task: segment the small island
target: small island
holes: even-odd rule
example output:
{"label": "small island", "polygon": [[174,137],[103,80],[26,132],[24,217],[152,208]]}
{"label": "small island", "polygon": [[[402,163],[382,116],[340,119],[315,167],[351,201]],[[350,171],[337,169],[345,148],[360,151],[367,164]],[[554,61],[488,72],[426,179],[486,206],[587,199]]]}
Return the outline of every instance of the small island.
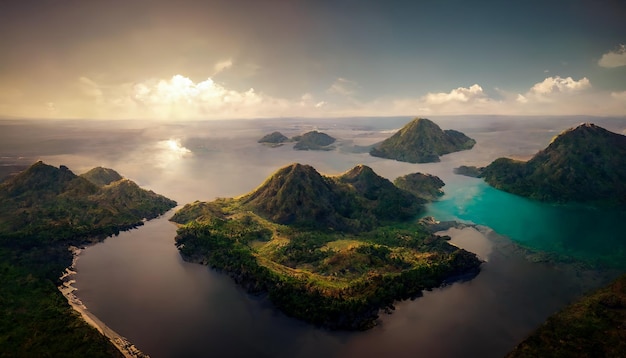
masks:
{"label": "small island", "polygon": [[336,139],[324,133],[316,131],[311,131],[295,137],[292,139],[297,142],[294,146],[294,150],[331,150],[335,148],[329,146],[336,141]]}
{"label": "small island", "polygon": [[267,144],[273,147],[281,146],[285,142],[286,142],[290,139],[278,131],[275,131],[271,133],[264,136],[260,139],[259,138],[258,143]]}
{"label": "small island", "polygon": [[76,175],[65,166],[55,167],[39,162],[0,183],[0,281],[0,295],[2,302],[2,317],[0,327],[3,354],[9,356],[34,356],[121,357],[122,353],[94,328],[90,326],[74,311],[57,288],[60,283],[59,277],[72,263],[73,258],[69,248],[96,242],[121,231],[142,225],[144,220],[159,216],[175,206],[176,202],[150,191],[142,189],[133,182],[124,178],[112,169],[96,168],[80,176]]}
{"label": "small island", "polygon": [[400,188],[408,191],[420,198],[426,201],[435,201],[445,193],[441,189],[445,184],[439,177],[428,174],[418,173],[412,173],[399,177],[394,180],[394,185]]}
{"label": "small island", "polygon": [[323,176],[309,165],[293,164],[278,170],[254,191],[237,198],[224,198],[209,202],[196,202],[186,205],[170,219],[180,225],[176,243],[185,260],[202,263],[225,272],[250,292],[267,294],[268,299],[279,309],[288,315],[316,325],[333,329],[364,330],[375,325],[380,310],[392,311],[394,301],[420,296],[422,290],[437,287],[446,281],[462,276],[471,277],[479,272],[481,262],[474,254],[450,245],[445,238],[434,235],[426,226],[416,221],[416,217],[423,209],[424,200],[380,177],[369,167],[360,165],[339,176]]}
{"label": "small island", "polygon": [[554,138],[548,146],[526,162],[505,158],[498,158],[486,167],[482,168],[465,167],[458,168],[457,173],[482,177],[491,186],[514,194],[541,201],[559,203],[582,203],[594,205],[626,208],[626,136],[612,132],[591,123],[584,123],[576,127],[566,130]]}
{"label": "small island", "polygon": [[370,155],[378,157],[413,163],[420,163],[439,162],[441,155],[447,154],[458,151],[471,149],[475,145],[475,141],[459,131],[453,130],[442,130],[436,123],[424,118],[416,118],[407,124],[392,136],[374,147],[370,151]]}

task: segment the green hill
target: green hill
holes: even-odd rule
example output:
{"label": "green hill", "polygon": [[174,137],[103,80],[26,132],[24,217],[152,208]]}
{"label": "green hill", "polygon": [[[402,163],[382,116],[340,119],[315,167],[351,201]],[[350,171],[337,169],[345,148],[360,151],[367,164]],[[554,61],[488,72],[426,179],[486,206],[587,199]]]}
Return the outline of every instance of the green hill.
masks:
{"label": "green hill", "polygon": [[527,162],[516,161],[506,158],[499,158],[481,170],[481,175],[487,183],[501,190],[543,201],[554,202],[575,202],[626,207],[626,136],[614,133],[590,123],[584,123],[574,128],[566,130],[553,139],[551,143]]}
{"label": "green hill", "polygon": [[101,187],[122,179],[121,175],[112,169],[105,168],[101,167],[96,167],[81,175],[80,176],[86,179],[99,187]]}
{"label": "green hill", "polygon": [[[73,311],[57,288],[60,275],[73,262],[68,246],[80,246],[144,223],[143,219],[157,216],[176,206],[175,202],[152,192],[141,189],[133,182],[123,179],[99,186],[81,176],[77,176],[64,166],[58,168],[38,162],[24,171],[0,183],[0,291],[0,344],[3,356],[42,356],[89,357],[122,356],[97,330],[88,325]],[[112,170],[97,168],[89,172],[89,177],[98,178],[102,184],[120,175]]]}
{"label": "green hill", "polygon": [[402,220],[416,216],[421,209],[420,202],[415,196],[396,187],[386,179],[379,176],[366,166],[360,165],[338,177],[323,177],[313,167],[296,163],[280,169],[253,192],[243,197],[241,203],[256,213],[274,222],[281,224],[294,224],[302,226],[325,228],[346,231],[356,231],[370,229],[380,221],[395,219]]}
{"label": "green hill", "polygon": [[400,188],[410,192],[426,201],[434,201],[445,193],[441,189],[445,184],[439,177],[428,174],[415,173],[414,173],[399,177],[394,180],[394,185]]}
{"label": "green hill", "polygon": [[292,139],[298,142],[294,145],[294,149],[299,150],[331,150],[332,148],[328,146],[336,141],[336,139],[324,133],[316,131],[311,131],[299,136],[297,136]]}
{"label": "green hill", "polygon": [[360,165],[339,176],[323,176],[309,165],[293,164],[278,170],[253,192],[237,198],[187,204],[170,219],[180,224],[176,241],[178,248],[185,259],[203,263],[222,270],[251,292],[266,292],[272,303],[287,314],[314,324],[335,329],[366,329],[375,325],[380,309],[392,309],[394,301],[418,296],[423,289],[437,287],[445,280],[459,276],[477,274],[481,263],[474,254],[448,244],[444,238],[436,236],[414,219],[422,206],[423,200],[408,192],[398,188],[366,166]]}
{"label": "green hill", "polygon": [[392,136],[370,150],[370,155],[377,157],[392,159],[405,162],[416,163],[439,162],[439,156],[457,151],[471,149],[476,142],[462,133],[454,130],[443,130],[433,122],[424,118],[417,118],[410,122]]}
{"label": "green hill", "polygon": [[539,357],[626,357],[626,276],[622,276],[611,284],[599,290],[584,297],[548,318],[546,322],[515,348],[512,352],[507,355],[508,358]]}

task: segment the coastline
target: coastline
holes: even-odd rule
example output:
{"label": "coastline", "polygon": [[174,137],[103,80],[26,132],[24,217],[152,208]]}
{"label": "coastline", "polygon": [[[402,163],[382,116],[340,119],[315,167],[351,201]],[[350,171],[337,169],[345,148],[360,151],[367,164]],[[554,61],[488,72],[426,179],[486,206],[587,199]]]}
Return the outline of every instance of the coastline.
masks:
{"label": "coastline", "polygon": [[73,257],[72,264],[68,267],[60,278],[61,284],[58,288],[59,290],[67,300],[72,309],[78,313],[86,323],[95,328],[103,335],[108,338],[111,343],[127,358],[149,358],[149,356],[143,353],[127,339],[116,332],[99,319],[93,313],[89,312],[87,308],[77,296],[73,293],[76,289],[73,285],[76,281],[71,278],[76,272],[74,271],[77,260],[82,250],[74,246],[70,246],[67,250],[71,251]]}

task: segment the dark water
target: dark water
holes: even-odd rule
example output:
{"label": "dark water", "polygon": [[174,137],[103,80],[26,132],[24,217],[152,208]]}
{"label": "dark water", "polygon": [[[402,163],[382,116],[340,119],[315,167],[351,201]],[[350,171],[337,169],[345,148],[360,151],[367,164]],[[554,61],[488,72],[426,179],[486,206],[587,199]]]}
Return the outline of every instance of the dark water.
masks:
{"label": "dark water", "polygon": [[[322,330],[286,317],[272,308],[263,298],[248,295],[225,276],[198,265],[182,261],[173,244],[175,229],[166,216],[148,223],[142,228],[121,234],[85,250],[78,261],[76,278],[79,296],[90,310],[110,326],[153,357],[202,357],[206,356],[235,357],[249,356],[268,357],[375,357],[384,356],[411,357],[457,357],[470,356],[499,357],[507,352],[534,327],[580,292],[581,284],[573,273],[538,264],[532,264],[496,242],[479,276],[473,280],[429,292],[414,301],[400,302],[392,315],[383,315],[380,326],[366,332],[348,333]],[[596,277],[579,276],[586,280]]]}
{"label": "dark water", "polygon": [[[398,303],[395,313],[381,316],[380,325],[364,333],[328,332],[289,318],[274,310],[264,298],[247,295],[226,276],[196,264],[183,262],[174,246],[175,226],[166,220],[172,213],[86,249],[77,263],[77,293],[89,310],[152,357],[265,357],[375,357],[386,356],[409,357],[500,357],[508,352],[545,318],[589,289],[605,283],[610,275],[579,270],[577,265],[533,263],[507,239],[493,234],[473,238],[487,249],[482,271],[475,279],[427,292],[417,300]],[[440,163],[416,165],[371,157],[365,153],[352,153],[350,147],[372,144],[389,136],[393,129],[401,126],[410,118],[331,120],[290,120],[181,123],[143,122],[0,122],[0,164],[22,164],[39,159],[54,165],[64,164],[78,174],[98,165],[112,168],[141,185],[183,203],[240,195],[253,189],[278,168],[293,162],[309,163],[325,174],[338,174],[362,162],[389,179],[416,171],[439,175],[446,183],[446,195],[427,212],[440,220],[460,219],[491,227],[499,233],[528,246],[602,262],[624,261],[623,215],[580,208],[565,208],[539,204],[495,190],[475,179],[453,175],[453,168],[460,165],[484,165],[501,155],[528,156],[545,146],[556,133],[586,119],[575,117],[549,119],[455,117],[436,120],[443,128],[459,129],[478,141],[473,150],[444,156]],[[289,147],[271,148],[258,145],[255,140],[277,128],[289,136],[317,128],[339,138],[337,152],[296,152]],[[606,128],[622,133],[626,128],[626,118],[596,120]]]}

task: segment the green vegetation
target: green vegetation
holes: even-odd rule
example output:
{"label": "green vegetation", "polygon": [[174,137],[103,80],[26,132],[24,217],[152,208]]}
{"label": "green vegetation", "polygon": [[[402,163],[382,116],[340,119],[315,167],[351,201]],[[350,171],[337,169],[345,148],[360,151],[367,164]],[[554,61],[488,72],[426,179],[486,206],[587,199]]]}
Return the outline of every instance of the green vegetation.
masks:
{"label": "green vegetation", "polygon": [[508,158],[499,158],[481,170],[481,175],[487,183],[501,190],[543,201],[564,203],[573,202],[626,207],[626,136],[610,132],[593,124],[587,123],[565,131],[554,138],[547,148],[539,152],[527,162],[516,161]]}
{"label": "green vegetation", "polygon": [[262,137],[258,142],[259,143],[264,143],[273,144],[275,145],[283,143],[289,140],[288,137],[284,136],[281,132],[276,131]]}
{"label": "green vegetation", "polygon": [[423,118],[416,118],[401,129],[392,136],[370,150],[370,155],[377,157],[392,159],[405,162],[416,163],[439,162],[439,156],[457,151],[471,149],[476,142],[462,133],[454,130],[441,130],[441,128],[430,120]]}
{"label": "green vegetation", "polygon": [[[96,330],[85,323],[71,308],[60,292],[56,289],[61,273],[72,263],[72,255],[68,249],[70,245],[79,246],[142,224],[144,218],[153,218],[174,207],[176,203],[152,192],[141,189],[133,182],[123,179],[99,186],[82,177],[77,176],[64,166],[57,168],[38,162],[23,172],[0,184],[0,300],[0,343],[2,356],[77,357],[120,356],[119,352]],[[114,177],[120,175],[109,169],[98,168],[88,176],[99,173]],[[99,179],[105,176],[93,175]]]}
{"label": "green vegetation", "polygon": [[474,166],[465,166],[463,165],[453,170],[455,174],[462,175],[470,177],[479,178],[482,172],[482,168],[478,168]]}
{"label": "green vegetation", "polygon": [[311,131],[299,136],[294,137],[293,140],[298,142],[294,145],[294,149],[299,150],[330,150],[333,148],[328,146],[336,141],[336,139],[324,133],[316,131]]}
{"label": "green vegetation", "polygon": [[394,301],[418,296],[422,290],[439,286],[447,279],[460,275],[476,274],[481,263],[474,254],[448,244],[444,238],[433,235],[422,225],[412,220],[420,210],[419,199],[409,192],[400,189],[365,166],[360,165],[338,177],[324,177],[310,166],[293,164],[279,170],[253,192],[235,199],[220,199],[210,203],[196,202],[186,205],[170,219],[181,224],[176,241],[183,257],[224,271],[250,291],[267,293],[273,304],[287,314],[314,324],[335,329],[361,330],[374,326],[380,309],[393,309]]}
{"label": "green vegetation", "polygon": [[441,189],[445,184],[439,177],[428,174],[416,173],[412,173],[395,179],[393,184],[400,188],[412,193],[418,197],[427,201],[434,201],[445,193]]}
{"label": "green vegetation", "polygon": [[610,285],[591,294],[574,303],[552,316],[539,328],[513,350],[507,357],[511,358],[524,357],[624,357],[626,353],[626,276],[622,276]]}

